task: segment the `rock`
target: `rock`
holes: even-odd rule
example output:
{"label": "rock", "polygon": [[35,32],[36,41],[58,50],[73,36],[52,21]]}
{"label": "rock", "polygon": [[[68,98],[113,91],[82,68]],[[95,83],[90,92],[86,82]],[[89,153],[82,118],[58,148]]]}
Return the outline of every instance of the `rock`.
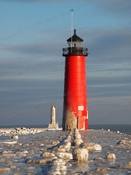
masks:
{"label": "rock", "polygon": [[36,133],[41,133],[43,131],[39,130],[36,130]]}
{"label": "rock", "polygon": [[14,134],[25,135],[30,134],[34,134],[42,132],[41,130],[32,129],[31,127],[31,129],[23,127],[19,128],[15,128],[15,131],[12,131],[9,133]]}
{"label": "rock", "polygon": [[26,154],[28,153],[30,153],[26,150],[21,151]]}
{"label": "rock", "polygon": [[63,165],[60,165],[59,167],[60,171],[66,171],[67,169],[67,167]]}
{"label": "rock", "polygon": [[64,148],[59,147],[57,150],[59,152],[66,152],[66,149]]}
{"label": "rock", "polygon": [[23,157],[27,156],[26,155],[26,154],[21,152],[21,153],[18,154],[18,156]]}
{"label": "rock", "polygon": [[79,131],[76,127],[74,130],[75,133],[79,133]]}
{"label": "rock", "polygon": [[78,138],[76,139],[74,139],[74,145],[77,146],[79,146],[82,142],[83,144],[83,140],[80,138],[81,139]]}
{"label": "rock", "polygon": [[59,148],[63,148],[67,151],[70,151],[71,146],[71,142],[67,141],[68,142],[64,142],[64,144],[60,145]]}
{"label": "rock", "polygon": [[25,155],[29,152],[25,150],[26,151],[20,151],[16,152],[17,155],[21,157],[27,156]]}
{"label": "rock", "polygon": [[125,138],[117,142],[117,148],[124,148],[131,149],[131,139],[130,139]]}
{"label": "rock", "polygon": [[54,141],[53,140],[52,145],[56,145],[60,143],[57,139],[56,141]]}
{"label": "rock", "polygon": [[16,169],[16,166],[12,165],[9,167],[12,169]]}
{"label": "rock", "polygon": [[69,142],[71,141],[67,138],[67,139],[64,140],[64,143]]}
{"label": "rock", "polygon": [[58,166],[61,165],[65,165],[66,163],[63,159],[59,158],[56,159],[55,158],[52,162],[52,165]]}
{"label": "rock", "polygon": [[73,157],[71,153],[63,152],[58,152],[57,151],[56,156],[60,157],[66,161],[68,161],[72,159],[73,159]]}
{"label": "rock", "polygon": [[71,146],[71,142],[68,141],[64,143],[64,148],[67,150],[65,151],[70,151]]}
{"label": "rock", "polygon": [[6,161],[5,157],[0,159],[0,164],[5,163],[5,159]]}
{"label": "rock", "polygon": [[48,157],[41,159],[36,159],[38,158],[34,159],[36,158],[32,159],[28,159],[28,158],[24,161],[28,164],[42,164],[51,163],[53,159],[57,158],[53,156],[54,157]]}
{"label": "rock", "polygon": [[79,134],[75,134],[75,139],[81,139],[81,135]]}
{"label": "rock", "polygon": [[1,153],[4,155],[4,154],[8,154],[13,153],[13,152],[9,150],[5,150]]}
{"label": "rock", "polygon": [[15,139],[16,140],[20,138],[16,135],[15,135],[11,137],[13,138],[11,139]]}
{"label": "rock", "polygon": [[25,127],[21,127],[22,130],[26,130],[26,128]]}
{"label": "rock", "polygon": [[54,158],[55,157],[49,157],[45,159],[41,159],[37,162],[40,164],[42,164],[51,163]]}
{"label": "rock", "polygon": [[75,148],[73,151],[73,159],[76,160],[84,162],[87,162],[88,158],[88,150],[83,148]]}
{"label": "rock", "polygon": [[79,137],[78,138],[80,137],[81,139],[81,134],[78,132],[80,131],[76,132],[74,134],[75,138]]}
{"label": "rock", "polygon": [[129,162],[127,163],[120,166],[122,168],[124,168],[131,169],[131,162]]}
{"label": "rock", "polygon": [[4,155],[6,158],[15,157],[17,155],[12,153],[6,153],[8,154],[4,154]]}
{"label": "rock", "polygon": [[3,173],[9,172],[11,169],[9,168],[4,168],[0,167],[0,174]]}
{"label": "rock", "polygon": [[15,128],[16,131],[20,131],[22,129],[20,128]]}
{"label": "rock", "polygon": [[102,161],[103,160],[102,157],[97,157],[93,159],[97,161]]}
{"label": "rock", "polygon": [[17,143],[17,141],[7,141],[3,143],[7,144],[12,145]]}
{"label": "rock", "polygon": [[48,175],[66,175],[67,166],[66,168],[65,164],[67,163],[60,158],[57,159],[53,160],[51,164],[53,166],[50,167],[50,171],[47,172]]}
{"label": "rock", "polygon": [[69,134],[67,138],[67,141],[71,141],[71,134]]}
{"label": "rock", "polygon": [[53,169],[48,172],[48,175],[61,175],[60,171],[59,171],[56,166],[56,169],[54,166]]}
{"label": "rock", "polygon": [[50,157],[55,156],[53,153],[49,152],[45,152],[41,155],[44,157]]}
{"label": "rock", "polygon": [[93,143],[89,142],[91,143],[83,143],[82,142],[81,147],[87,149],[89,151],[101,151],[102,149],[101,145]]}
{"label": "rock", "polygon": [[124,139],[119,142],[121,144],[127,144],[128,142],[128,140]]}
{"label": "rock", "polygon": [[97,167],[97,171],[100,172],[106,172],[110,171],[110,168],[106,167],[101,168],[100,166],[98,169]]}
{"label": "rock", "polygon": [[[25,147],[29,147],[32,146],[28,143],[25,143],[21,146]],[[29,151],[30,151],[30,150],[29,149]]]}
{"label": "rock", "polygon": [[116,157],[114,153],[107,153],[106,158],[109,159],[116,159]]}

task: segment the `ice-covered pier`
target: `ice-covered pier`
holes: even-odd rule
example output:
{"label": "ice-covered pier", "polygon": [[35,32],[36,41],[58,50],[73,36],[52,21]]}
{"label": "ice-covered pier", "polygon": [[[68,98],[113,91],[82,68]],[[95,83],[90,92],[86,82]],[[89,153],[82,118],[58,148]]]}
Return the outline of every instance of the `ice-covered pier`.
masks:
{"label": "ice-covered pier", "polygon": [[6,129],[0,130],[0,174],[19,175],[43,175],[41,174],[50,175],[64,174],[67,175],[86,175],[101,174],[106,175],[111,174],[115,175],[120,174],[131,174],[131,139],[131,135],[123,134],[118,131],[114,132],[107,130],[97,130],[79,131],[76,129],[73,131],[51,130],[42,129],[34,128],[14,128],[10,129]]}

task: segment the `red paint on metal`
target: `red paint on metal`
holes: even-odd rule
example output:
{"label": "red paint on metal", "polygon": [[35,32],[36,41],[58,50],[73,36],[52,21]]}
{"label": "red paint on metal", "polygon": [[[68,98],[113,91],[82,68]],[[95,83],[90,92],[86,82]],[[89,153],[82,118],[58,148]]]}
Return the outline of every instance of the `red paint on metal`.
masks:
{"label": "red paint on metal", "polygon": [[87,130],[88,128],[88,111],[87,106],[88,106],[87,102],[86,85],[86,67],[85,56],[83,55],[67,55],[65,58],[65,72],[64,97],[64,110],[70,110],[76,116],[78,120],[77,121],[78,129],[82,129]]}

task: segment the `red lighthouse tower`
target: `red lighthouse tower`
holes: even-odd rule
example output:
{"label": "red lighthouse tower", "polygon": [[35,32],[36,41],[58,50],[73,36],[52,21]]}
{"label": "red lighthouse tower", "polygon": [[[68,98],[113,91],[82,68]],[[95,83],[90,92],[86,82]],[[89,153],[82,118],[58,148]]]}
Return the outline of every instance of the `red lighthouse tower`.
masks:
{"label": "red lighthouse tower", "polygon": [[88,110],[87,103],[86,84],[86,56],[88,56],[88,50],[87,48],[83,48],[82,43],[83,45],[83,39],[82,39],[76,35],[76,30],[74,30],[74,35],[70,38],[67,40],[68,46],[67,48],[63,48],[63,55],[65,58],[65,70],[64,89],[64,95],[63,114],[63,130],[71,130],[75,128],[77,128],[81,130],[87,130],[88,128]]}

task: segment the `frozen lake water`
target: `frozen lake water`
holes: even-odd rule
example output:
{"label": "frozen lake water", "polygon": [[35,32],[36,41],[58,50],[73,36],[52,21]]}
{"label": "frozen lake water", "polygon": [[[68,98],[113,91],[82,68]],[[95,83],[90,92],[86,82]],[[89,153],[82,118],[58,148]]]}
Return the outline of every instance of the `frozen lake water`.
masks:
{"label": "frozen lake water", "polygon": [[[74,136],[74,132],[57,130],[57,131],[53,130],[45,131],[40,132],[38,128],[38,134],[37,132],[29,134],[25,132],[24,134],[17,132],[17,134],[10,133],[10,131],[6,132],[6,128],[4,131],[0,133],[0,174],[17,175],[39,175],[46,174],[44,175],[53,174],[59,174],[76,175],[95,175],[99,174],[104,175],[127,175],[131,174],[131,135],[123,134],[118,132],[114,132],[105,130],[97,130],[79,131],[79,132],[84,143],[95,143],[101,145],[102,149],[101,151],[94,151],[88,150],[89,156],[87,162],[79,162],[71,158],[72,152],[74,148],[79,146],[74,146],[73,142]],[[69,153],[69,158],[65,157],[61,159],[61,152],[65,152],[64,151],[64,149],[59,150],[60,146],[70,137],[68,136],[72,137],[70,141],[72,145],[68,151],[66,149],[65,153]],[[107,159],[108,153],[114,154],[116,158]],[[56,166],[56,161],[54,161],[58,159],[57,164],[61,164],[61,171],[58,170],[58,166]],[[18,136],[18,138],[12,138],[13,135]],[[43,154],[48,151],[49,156]]]}

